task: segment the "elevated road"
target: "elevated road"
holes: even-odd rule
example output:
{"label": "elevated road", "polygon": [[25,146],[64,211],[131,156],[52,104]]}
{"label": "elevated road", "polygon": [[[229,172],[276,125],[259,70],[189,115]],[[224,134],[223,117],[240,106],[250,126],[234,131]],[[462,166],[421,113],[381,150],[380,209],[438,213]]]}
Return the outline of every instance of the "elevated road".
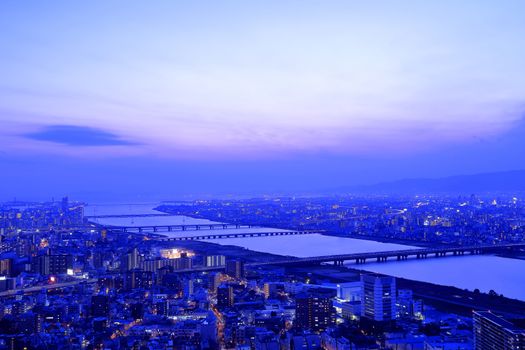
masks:
{"label": "elevated road", "polygon": [[94,278],[92,279],[85,279],[67,282],[58,283],[39,286],[33,286],[31,287],[14,289],[0,292],[0,297],[6,297],[15,295],[19,293],[31,293],[38,292],[42,290],[52,290],[65,288],[85,283],[90,284],[96,283],[99,280]]}

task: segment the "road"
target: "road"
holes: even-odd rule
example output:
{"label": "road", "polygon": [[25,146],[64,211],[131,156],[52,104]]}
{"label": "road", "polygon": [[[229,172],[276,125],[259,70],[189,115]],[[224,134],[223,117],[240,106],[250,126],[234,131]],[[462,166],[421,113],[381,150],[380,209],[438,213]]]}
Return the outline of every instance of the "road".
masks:
{"label": "road", "polygon": [[59,283],[31,287],[15,289],[2,292],[0,292],[0,297],[13,296],[20,292],[27,293],[38,292],[42,290],[42,289],[49,290],[64,288],[77,285],[83,283],[89,283],[87,284],[96,283],[99,279],[84,279],[75,281]]}

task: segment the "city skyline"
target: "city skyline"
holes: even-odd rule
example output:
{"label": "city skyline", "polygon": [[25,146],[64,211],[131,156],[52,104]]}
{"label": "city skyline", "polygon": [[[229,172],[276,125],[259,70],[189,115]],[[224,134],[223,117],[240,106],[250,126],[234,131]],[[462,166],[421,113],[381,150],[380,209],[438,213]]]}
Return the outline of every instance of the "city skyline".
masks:
{"label": "city skyline", "polygon": [[419,1],[401,0],[366,2],[340,0],[196,1],[152,1],[96,0],[88,1],[0,1],[0,331],[0,350],[266,350],[449,349],[466,350],[525,349],[525,68],[525,1]]}

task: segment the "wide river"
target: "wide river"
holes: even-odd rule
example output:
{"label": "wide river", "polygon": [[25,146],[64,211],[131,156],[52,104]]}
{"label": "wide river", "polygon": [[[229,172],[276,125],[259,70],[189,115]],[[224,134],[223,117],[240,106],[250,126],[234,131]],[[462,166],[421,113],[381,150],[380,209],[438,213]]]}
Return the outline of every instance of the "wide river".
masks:
{"label": "wide river", "polygon": [[[477,256],[470,256],[466,255],[461,257],[453,257],[431,258],[423,260],[410,259],[405,261],[394,261],[386,263],[368,263],[363,265],[347,264],[351,267],[411,279],[472,290],[477,288],[483,292],[487,292],[492,289],[498,293],[512,298],[525,300],[525,260],[511,259],[487,255]],[[211,242],[223,245],[234,245],[261,252],[300,257],[405,249],[416,248],[410,246],[349,238],[344,238],[312,234],[310,235],[280,236],[249,238],[231,238],[211,240]],[[211,221],[181,216],[167,216],[161,217],[127,218],[115,218],[97,219],[101,223],[111,225],[127,225],[134,226],[158,224],[182,224],[211,223]],[[87,206],[85,215],[136,214],[146,214],[159,213],[151,209],[157,205],[151,202],[142,204],[122,204]],[[168,236],[182,235],[186,236],[203,233],[203,231],[164,232]],[[269,228],[242,229],[242,232],[254,232],[260,230],[269,231]],[[238,230],[213,230],[218,234],[230,231],[241,232]]]}

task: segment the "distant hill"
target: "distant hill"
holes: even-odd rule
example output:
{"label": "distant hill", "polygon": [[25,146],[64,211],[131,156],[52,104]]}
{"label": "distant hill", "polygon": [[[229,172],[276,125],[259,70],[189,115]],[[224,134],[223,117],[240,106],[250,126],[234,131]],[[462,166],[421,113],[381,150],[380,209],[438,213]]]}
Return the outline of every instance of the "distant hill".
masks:
{"label": "distant hill", "polygon": [[503,193],[514,193],[525,192],[525,170],[517,170],[515,171],[485,173],[470,175],[463,175],[432,179],[428,178],[412,179],[405,179],[396,181],[380,183],[373,185],[346,187],[337,189],[337,192],[343,192],[361,194],[460,194]]}

